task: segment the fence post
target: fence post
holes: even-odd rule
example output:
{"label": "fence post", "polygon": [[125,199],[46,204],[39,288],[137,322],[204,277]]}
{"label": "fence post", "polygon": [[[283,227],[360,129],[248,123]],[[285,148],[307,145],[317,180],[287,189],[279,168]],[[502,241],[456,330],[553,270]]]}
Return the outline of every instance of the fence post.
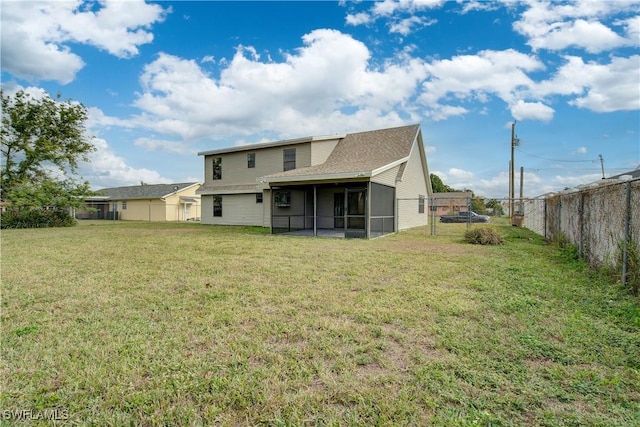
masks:
{"label": "fence post", "polygon": [[631,220],[631,182],[627,182],[626,189],[626,205],[625,226],[623,247],[622,274],[622,284],[625,285],[627,284],[627,280],[628,270],[627,266],[628,262],[628,252],[631,241],[631,230],[630,226]]}
{"label": "fence post", "polygon": [[583,242],[584,230],[584,192],[580,192],[579,215],[579,236],[578,251],[578,255],[581,259],[584,258],[584,246]]}
{"label": "fence post", "polygon": [[548,240],[547,223],[548,223],[547,218],[547,207],[548,197],[545,197],[543,203],[543,231],[545,240]]}
{"label": "fence post", "polygon": [[561,225],[561,219],[562,205],[561,196],[558,196],[558,200],[557,219],[557,230],[555,238],[556,242],[560,242],[561,238],[560,238],[562,230]]}

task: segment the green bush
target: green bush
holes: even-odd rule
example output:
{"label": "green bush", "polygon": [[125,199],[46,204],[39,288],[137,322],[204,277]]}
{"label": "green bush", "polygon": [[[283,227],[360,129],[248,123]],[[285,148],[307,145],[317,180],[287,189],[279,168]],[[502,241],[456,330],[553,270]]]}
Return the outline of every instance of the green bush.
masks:
{"label": "green bush", "polygon": [[467,243],[475,244],[488,245],[499,245],[503,244],[503,239],[501,235],[494,229],[490,227],[474,227],[467,230],[464,235],[464,238]]}
{"label": "green bush", "polygon": [[74,226],[77,222],[67,211],[61,210],[25,209],[25,210],[3,212],[0,217],[0,228],[5,229],[30,228],[65,227]]}

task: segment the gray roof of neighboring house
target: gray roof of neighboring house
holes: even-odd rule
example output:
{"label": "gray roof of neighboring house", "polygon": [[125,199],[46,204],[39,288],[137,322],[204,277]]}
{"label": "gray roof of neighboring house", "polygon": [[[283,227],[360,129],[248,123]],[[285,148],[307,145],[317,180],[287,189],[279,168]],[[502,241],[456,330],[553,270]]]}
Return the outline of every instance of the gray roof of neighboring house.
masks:
{"label": "gray roof of neighboring house", "polygon": [[265,177],[271,180],[279,178],[290,177],[361,172],[366,173],[406,158],[410,155],[411,149],[420,129],[419,124],[401,127],[348,134],[340,140],[325,162],[319,165],[272,174]]}
{"label": "gray roof of neighboring house", "polygon": [[187,183],[156,184],[108,188],[105,188],[97,191],[98,194],[104,194],[110,199],[116,200],[131,199],[155,199],[167,196],[185,189],[191,186],[198,185],[198,182],[191,182]]}
{"label": "gray roof of neighboring house", "polygon": [[634,170],[620,174],[609,177],[608,179],[618,179],[624,176],[630,176],[634,179],[636,178],[640,178],[640,166]]}

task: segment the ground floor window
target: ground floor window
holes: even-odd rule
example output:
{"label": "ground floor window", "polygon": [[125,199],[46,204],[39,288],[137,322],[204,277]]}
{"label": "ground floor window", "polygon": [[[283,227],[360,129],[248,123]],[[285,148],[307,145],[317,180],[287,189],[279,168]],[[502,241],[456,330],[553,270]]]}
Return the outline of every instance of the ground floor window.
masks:
{"label": "ground floor window", "polygon": [[213,216],[216,217],[222,217],[222,197],[220,196],[214,196],[213,199]]}
{"label": "ground floor window", "polygon": [[126,210],[127,208],[127,203],[126,201],[122,201],[122,210]]}
{"label": "ground floor window", "polygon": [[419,195],[418,206],[418,212],[421,213],[425,213],[425,196],[423,195]]}
{"label": "ground floor window", "polygon": [[274,198],[274,206],[280,208],[286,208],[290,207],[291,201],[291,193],[288,191],[280,191],[275,193]]}
{"label": "ground floor window", "polygon": [[263,203],[263,194],[261,193],[256,193],[256,203]]}

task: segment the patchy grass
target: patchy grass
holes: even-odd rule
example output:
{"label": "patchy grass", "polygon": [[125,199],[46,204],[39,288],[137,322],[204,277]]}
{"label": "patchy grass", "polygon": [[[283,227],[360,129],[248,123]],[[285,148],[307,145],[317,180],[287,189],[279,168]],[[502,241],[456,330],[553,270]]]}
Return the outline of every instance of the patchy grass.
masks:
{"label": "patchy grass", "polygon": [[640,425],[640,311],[632,298],[578,262],[568,262],[559,251],[524,229],[496,226],[506,242],[500,246],[465,245],[459,237],[433,237],[423,228],[370,241],[272,236],[260,228],[202,226],[198,224],[107,222],[85,222],[71,229],[8,230],[2,232],[2,416],[17,421],[21,409],[39,415],[60,407],[67,423],[102,425],[522,425]]}

